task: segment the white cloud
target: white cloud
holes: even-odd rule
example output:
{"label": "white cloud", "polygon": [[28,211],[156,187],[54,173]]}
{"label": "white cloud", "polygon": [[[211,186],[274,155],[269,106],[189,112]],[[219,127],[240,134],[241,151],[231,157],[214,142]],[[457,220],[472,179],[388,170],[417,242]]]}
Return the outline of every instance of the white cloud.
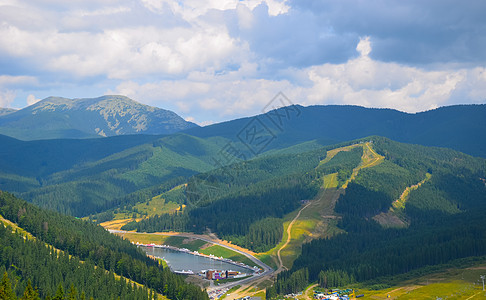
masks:
{"label": "white cloud", "polygon": [[16,91],[10,90],[1,90],[0,88],[0,108],[9,108],[14,100],[16,96]]}
{"label": "white cloud", "polygon": [[429,70],[392,63],[375,61],[368,56],[372,49],[368,38],[363,38],[359,43],[357,49],[361,52],[360,56],[341,64],[325,64],[298,70],[292,69],[285,73],[294,72],[298,82],[285,79],[274,80],[258,78],[258,71],[250,67],[219,75],[209,72],[193,72],[186,79],[176,80],[165,80],[142,84],[131,81],[120,84],[112,93],[121,93],[156,106],[167,107],[183,114],[194,116],[194,121],[201,122],[205,118],[219,121],[261,113],[262,108],[281,90],[292,102],[306,105],[323,104],[348,104],[382,108],[392,108],[409,112],[422,111],[453,103],[461,95],[469,95],[479,102],[486,100],[486,69],[478,67],[457,69],[453,67],[436,70]]}
{"label": "white cloud", "polygon": [[368,56],[371,51],[371,47],[370,38],[368,35],[367,37],[363,38],[360,39],[360,41],[357,46],[356,49],[361,55],[362,56]]}
{"label": "white cloud", "polygon": [[[484,39],[478,28],[477,45],[471,43],[467,29],[484,23],[480,13],[461,23],[453,35],[463,42],[448,48],[453,38],[444,41],[430,38],[440,35],[448,18],[439,16],[429,22],[437,25],[436,31],[413,24],[421,20],[407,19],[402,11],[431,13],[438,8],[436,4],[405,3],[397,8],[373,1],[351,7],[348,2],[292,2],[284,0],[141,0],[77,0],[71,1],[49,0],[0,0],[0,56],[2,63],[0,74],[0,88],[3,98],[24,105],[26,97],[31,103],[38,96],[54,91],[80,91],[79,86],[94,88],[86,94],[102,91],[127,95],[141,102],[175,110],[201,123],[205,120],[219,121],[257,113],[281,90],[294,102],[305,104],[355,104],[377,107],[389,107],[413,112],[451,103],[482,103],[486,97],[486,76],[484,59],[480,64],[483,51],[476,50]],[[410,46],[417,56],[427,57],[438,44],[445,52],[438,53],[431,64],[417,64],[418,59],[411,60],[406,47]],[[450,10],[452,16],[467,15]],[[86,95],[70,94],[65,97],[81,97]]]}
{"label": "white cloud", "polygon": [[38,79],[32,76],[18,76],[4,75],[0,75],[0,87],[17,87],[23,85],[37,85],[38,83]]}
{"label": "white cloud", "polygon": [[37,99],[33,94],[29,94],[26,100],[27,100],[27,105],[29,106],[34,104],[40,101],[42,99]]}
{"label": "white cloud", "polygon": [[371,51],[371,45],[367,37],[359,42],[357,49],[361,54],[358,58],[352,59],[344,64],[326,64],[309,68],[309,78],[313,83],[312,87],[307,90],[307,100],[303,103],[310,104],[341,103],[384,108],[392,108],[409,112],[415,112],[429,109],[449,104],[454,93],[460,93],[465,87],[465,81],[469,82],[467,89],[481,94],[484,100],[486,94],[480,79],[481,69],[483,73],[485,68],[465,69],[453,69],[429,70],[392,63],[379,62],[371,59],[368,55]]}

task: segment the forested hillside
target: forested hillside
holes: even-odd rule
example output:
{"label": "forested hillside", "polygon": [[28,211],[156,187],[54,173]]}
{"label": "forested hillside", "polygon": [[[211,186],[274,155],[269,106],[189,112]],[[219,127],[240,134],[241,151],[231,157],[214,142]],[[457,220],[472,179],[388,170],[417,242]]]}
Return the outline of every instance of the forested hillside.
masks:
{"label": "forested hillside", "polygon": [[[408,114],[388,109],[371,109],[353,106],[290,106],[250,118],[244,118],[200,128],[193,128],[182,133],[166,136],[134,135],[99,139],[75,140],[47,140],[24,142],[0,135],[2,149],[0,153],[0,189],[6,190],[40,206],[77,216],[84,216],[109,210],[123,205],[146,201],[157,195],[156,191],[165,190],[168,181],[178,178],[189,178],[194,175],[244,160],[248,161],[269,155],[305,153],[338,142],[361,138],[375,134],[386,136],[400,141],[450,147],[475,155],[486,156],[486,131],[486,105],[481,105],[445,107],[417,114]],[[93,99],[93,103],[109,100],[105,99]],[[20,113],[15,111],[4,118]],[[51,101],[63,103],[63,99]],[[342,171],[339,176],[346,176]]]}
{"label": "forested hillside", "polygon": [[136,200],[138,194],[145,195],[146,189],[159,190],[176,178],[181,177],[188,178],[193,175],[214,168],[211,159],[220,149],[217,139],[205,140],[181,134],[163,137],[142,135],[134,136],[122,136],[103,139],[73,140],[53,140],[24,142],[0,135],[3,147],[0,157],[0,188],[12,192],[21,197],[40,206],[76,216],[83,216],[102,211],[122,203],[127,196]]}
{"label": "forested hillside", "polygon": [[[371,168],[361,170],[356,179],[347,188],[336,204],[335,210],[341,217],[338,226],[347,233],[324,239],[319,239],[303,245],[302,253],[295,262],[291,270],[280,274],[276,283],[270,290],[271,295],[277,293],[284,294],[301,290],[310,282],[315,281],[328,288],[343,286],[355,281],[362,282],[380,277],[404,273],[427,266],[446,263],[452,260],[466,257],[486,255],[486,226],[483,221],[486,210],[486,161],[451,150],[403,144],[386,139],[374,137],[373,144],[377,152],[386,157],[384,162]],[[420,187],[410,192],[403,207],[393,204],[407,187],[414,185],[428,177],[427,173],[431,176]],[[376,223],[375,217],[381,214],[387,214],[401,220],[401,227],[393,223]]]}
{"label": "forested hillside", "polygon": [[[40,209],[5,192],[0,192],[0,214],[34,236],[24,240],[22,233],[12,232],[11,228],[0,226],[0,238],[2,242],[0,248],[0,272],[6,272],[11,283],[15,279],[14,291],[19,297],[31,281],[32,286],[37,287],[41,298],[53,297],[59,293],[61,289],[67,294],[73,292],[80,298],[83,294],[86,298],[109,299],[118,297],[136,299],[148,299],[154,292],[165,295],[171,299],[207,299],[207,294],[197,287],[184,283],[183,277],[173,274],[168,268],[164,268],[156,261],[149,258],[140,250],[129,242],[107,232],[103,228],[92,223]],[[140,285],[134,286],[126,280],[132,280]],[[125,278],[119,279],[118,274]]]}
{"label": "forested hillside", "polygon": [[275,154],[235,164],[192,177],[184,188],[182,197],[178,198],[179,203],[187,205],[185,211],[172,214],[163,214],[127,224],[121,229],[151,232],[168,230],[202,232],[208,228],[223,238],[244,247],[260,252],[268,251],[281,241],[283,230],[283,217],[301,206],[303,202],[314,198],[320,189],[323,177],[332,173],[338,173],[340,178],[349,178],[353,169],[361,162],[362,148],[358,147],[352,150],[339,153],[324,164],[319,164],[326,156],[326,151],[337,147],[357,143],[353,141],[336,146],[330,146],[308,152],[297,154]]}

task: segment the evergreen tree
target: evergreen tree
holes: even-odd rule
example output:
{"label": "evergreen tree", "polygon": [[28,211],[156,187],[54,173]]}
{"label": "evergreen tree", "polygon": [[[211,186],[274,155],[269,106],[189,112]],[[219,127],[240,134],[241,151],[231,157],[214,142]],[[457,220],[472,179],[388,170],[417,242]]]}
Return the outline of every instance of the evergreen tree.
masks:
{"label": "evergreen tree", "polygon": [[77,300],[77,293],[76,289],[72,283],[71,284],[70,289],[68,294],[67,296],[67,300]]}
{"label": "evergreen tree", "polygon": [[7,272],[4,272],[1,283],[0,284],[0,299],[11,300],[15,300],[17,299],[14,292],[13,292],[10,280],[8,276]]}
{"label": "evergreen tree", "polygon": [[24,300],[40,300],[40,298],[37,291],[32,287],[31,280],[29,279],[26,287],[22,297],[19,299]]}
{"label": "evergreen tree", "polygon": [[62,300],[66,299],[64,297],[64,289],[61,283],[58,286],[55,296],[53,299],[54,300]]}

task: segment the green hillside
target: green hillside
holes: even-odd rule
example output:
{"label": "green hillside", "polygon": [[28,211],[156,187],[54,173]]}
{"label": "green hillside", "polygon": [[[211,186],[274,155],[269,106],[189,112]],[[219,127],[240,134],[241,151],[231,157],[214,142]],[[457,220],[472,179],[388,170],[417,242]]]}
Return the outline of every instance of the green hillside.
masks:
{"label": "green hillside", "polygon": [[[123,229],[151,232],[168,230],[201,232],[208,228],[223,238],[242,246],[258,252],[265,252],[280,242],[283,233],[282,228],[286,215],[301,207],[301,202],[315,198],[321,188],[323,179],[328,175],[336,173],[337,182],[341,185],[352,175],[353,170],[361,163],[363,147],[355,147],[349,151],[343,151],[324,162],[328,150],[361,142],[353,141],[337,145],[297,154],[287,154],[298,147],[292,147],[289,151],[283,150],[248,161],[237,163],[192,177],[177,198],[171,198],[180,205],[186,205],[184,212],[163,214],[127,224]],[[169,193],[164,193],[159,196],[170,200]]]}
{"label": "green hillside", "polygon": [[[309,282],[319,282],[323,287],[336,288],[358,282],[380,282],[380,278],[404,273],[430,266],[444,264],[457,259],[469,257],[482,256],[486,254],[486,226],[483,221],[486,210],[486,160],[469,156],[452,150],[396,143],[388,139],[373,137],[373,148],[386,159],[379,165],[361,170],[337,201],[334,211],[341,217],[337,225],[345,233],[322,239],[316,239],[302,246],[302,252],[293,265],[291,270],[280,274],[270,293],[286,294],[304,289]],[[408,187],[415,185],[422,182],[420,186],[409,191],[409,195],[402,208],[393,204]],[[376,218],[385,214],[387,218]]]}
{"label": "green hillside", "polygon": [[[3,136],[5,148],[0,158],[0,188],[10,191],[38,205],[72,215],[83,216],[111,208],[125,201],[129,195],[138,201],[144,201],[154,195],[150,191],[147,195],[147,188],[156,191],[172,184],[171,180],[180,177],[185,178],[214,168],[211,159],[221,148],[219,139],[202,139],[182,134],[163,137],[141,135],[113,137],[104,139],[70,140],[53,140],[24,142]],[[142,195],[138,197],[132,194],[138,192]]]}
{"label": "green hillside", "polygon": [[198,287],[186,284],[183,277],[171,273],[168,268],[164,268],[156,261],[149,258],[139,249],[128,241],[107,232],[103,228],[92,223],[40,209],[5,192],[0,192],[0,215],[4,217],[0,226],[0,271],[4,277],[0,286],[0,295],[10,287],[11,293],[21,296],[31,283],[42,299],[49,299],[59,296],[61,292],[70,299],[90,298],[105,299],[121,298],[126,299],[153,299],[154,292],[165,295],[170,299],[208,299],[207,294]]}

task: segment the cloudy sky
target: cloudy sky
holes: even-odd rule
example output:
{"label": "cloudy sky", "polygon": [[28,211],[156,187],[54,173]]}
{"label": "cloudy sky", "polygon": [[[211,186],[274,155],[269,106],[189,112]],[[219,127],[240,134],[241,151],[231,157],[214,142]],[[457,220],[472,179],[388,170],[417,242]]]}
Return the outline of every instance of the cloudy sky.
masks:
{"label": "cloudy sky", "polygon": [[320,104],[352,104],[370,107],[387,107],[409,112],[415,112],[457,103],[486,103],[486,0],[408,0],[328,0],[317,1],[253,0],[17,0],[0,0],[0,107],[22,108],[48,96],[75,98],[95,97],[107,94],[121,94],[143,103],[172,110],[189,120],[205,124],[259,113],[280,90],[294,103],[305,105]]}

